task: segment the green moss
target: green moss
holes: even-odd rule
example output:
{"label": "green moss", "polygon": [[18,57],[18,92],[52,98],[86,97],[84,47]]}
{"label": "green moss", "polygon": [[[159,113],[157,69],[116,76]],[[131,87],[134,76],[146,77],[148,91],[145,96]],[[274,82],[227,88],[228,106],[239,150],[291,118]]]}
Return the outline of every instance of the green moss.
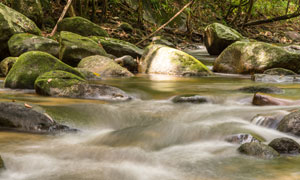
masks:
{"label": "green moss", "polygon": [[80,17],[76,16],[78,17],[72,17],[63,19],[58,25],[58,31],[67,31],[82,35],[83,36],[103,36],[107,37],[108,35],[108,33],[99,26],[84,18]]}
{"label": "green moss", "polygon": [[60,34],[60,47],[59,58],[66,63],[72,66],[77,66],[80,60],[86,57],[94,55],[101,55],[106,56],[107,54],[103,48],[101,47],[94,41],[89,38],[81,36],[77,34],[70,32],[62,31]]}
{"label": "green moss", "polygon": [[129,55],[135,58],[139,57],[143,54],[143,50],[132,44],[128,42],[112,38],[97,36],[91,36],[90,38],[99,44],[101,44],[107,53],[120,57],[125,55]]}
{"label": "green moss", "polygon": [[9,50],[11,55],[16,57],[19,56],[25,52],[30,51],[39,51],[46,52],[54,56],[58,57],[59,49],[59,43],[56,41],[44,37],[26,33],[19,33],[21,34],[16,34],[11,37],[8,42],[8,44]]}
{"label": "green moss", "polygon": [[65,64],[53,56],[49,54],[43,52],[37,51],[31,51],[21,55],[18,59],[18,60],[12,68],[8,74],[6,78],[4,83],[6,87],[10,88],[33,89],[34,87],[34,82],[38,76],[46,72],[53,70],[63,70],[72,73],[81,77],[84,78],[82,74],[66,64]]}
{"label": "green moss", "polygon": [[52,71],[44,73],[35,80],[34,87],[37,93],[43,95],[51,95],[51,88],[57,88],[61,90],[64,89],[68,88],[74,85],[77,85],[81,83],[85,83],[86,81],[82,78],[78,76],[68,72],[59,70],[55,70],[57,71]]}
{"label": "green moss", "polygon": [[10,70],[17,60],[19,58],[15,57],[9,57],[5,58],[5,59],[1,61],[0,66],[1,71],[4,76],[6,76]]}
{"label": "green moss", "polygon": [[133,31],[133,27],[128,23],[124,22],[122,22],[119,27],[121,29],[125,31],[126,32],[132,32]]}

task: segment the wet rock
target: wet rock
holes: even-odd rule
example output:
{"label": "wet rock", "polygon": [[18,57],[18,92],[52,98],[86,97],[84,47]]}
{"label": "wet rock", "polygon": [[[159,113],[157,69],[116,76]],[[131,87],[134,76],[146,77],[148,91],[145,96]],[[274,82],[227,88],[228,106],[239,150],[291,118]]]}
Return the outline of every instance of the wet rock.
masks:
{"label": "wet rock", "polygon": [[26,106],[23,104],[5,102],[1,102],[0,105],[0,128],[5,129],[19,130],[23,131],[34,132],[49,132],[66,131],[73,130],[68,127],[64,125],[59,124],[53,120],[50,116],[44,113],[38,111],[34,108],[29,107],[28,105]]}
{"label": "wet rock", "polygon": [[263,72],[263,74],[274,75],[284,76],[287,75],[297,75],[296,73],[290,70],[282,68],[271,68],[273,69],[269,69]]}
{"label": "wet rock", "polygon": [[1,156],[0,157],[0,170],[1,170],[5,169],[5,165],[3,160]]}
{"label": "wet rock", "polygon": [[0,67],[1,71],[4,76],[7,76],[8,73],[17,60],[19,58],[15,57],[8,57],[6,58],[0,62]]}
{"label": "wet rock", "polygon": [[241,133],[243,134],[236,134],[229,136],[225,138],[225,141],[232,143],[238,144],[242,144],[254,142],[260,142],[259,140],[254,137],[250,134],[245,134]]}
{"label": "wet rock", "polygon": [[174,44],[165,39],[164,39],[160,36],[156,36],[152,38],[152,43],[154,44],[158,44],[163,45],[174,48],[176,47]]}
{"label": "wet rock", "polygon": [[19,33],[23,33],[24,32],[39,35],[41,34],[41,32],[34,22],[28,18],[16,11],[0,3],[0,60],[9,56],[8,51],[7,41],[9,40],[12,35]]}
{"label": "wet rock", "polygon": [[279,124],[277,129],[282,132],[284,132],[292,134],[298,136],[300,136],[300,111],[296,111],[287,115],[283,118]]}
{"label": "wet rock", "polygon": [[42,5],[40,0],[11,0],[12,8],[21,13],[32,20],[40,27],[42,26],[43,22],[43,12]]}
{"label": "wet rock", "polygon": [[245,39],[247,39],[240,34],[240,33],[235,30],[231,28],[218,23],[213,23],[206,27],[205,30],[204,42],[207,49],[210,55],[218,55],[226,48],[231,44],[237,41],[239,41]]}
{"label": "wet rock", "polygon": [[267,145],[260,143],[256,142],[252,142],[250,143],[246,143],[241,145],[238,149],[239,152],[246,155],[254,156],[260,158],[267,159],[271,159],[279,156],[279,153],[271,147]]}
{"label": "wet rock", "polygon": [[8,88],[19,89],[33,89],[34,87],[34,82],[38,76],[46,72],[53,70],[63,70],[72,73],[81,77],[84,78],[84,76],[73,68],[66,64],[62,62],[53,56],[47,53],[38,51],[32,51],[25,53],[20,56],[9,72],[5,80],[4,85],[4,86]]}
{"label": "wet rock", "polygon": [[293,105],[300,104],[300,102],[298,101],[294,101],[283,99],[273,97],[266,95],[264,95],[256,93],[257,94],[254,94],[252,102],[253,105],[263,106],[268,105],[280,105],[284,106],[289,105]]}
{"label": "wet rock", "polygon": [[288,112],[284,111],[280,112],[274,113],[260,114],[259,114],[252,118],[251,121],[253,123],[260,126],[276,129],[278,126],[278,125],[283,118],[284,116],[288,114]]}
{"label": "wet rock", "polygon": [[78,16],[74,17],[64,18],[58,25],[58,29],[57,27],[58,32],[62,31],[66,31],[71,32],[84,36],[103,36],[107,37],[108,35],[108,33],[98,25],[84,18]]}
{"label": "wet rock", "polygon": [[300,152],[300,146],[295,140],[288,138],[277,138],[273,140],[269,143],[269,147],[270,146],[274,149],[281,154],[299,154]]}
{"label": "wet rock", "polygon": [[278,67],[287,69],[299,73],[300,71],[300,53],[294,53],[287,50],[281,47],[266,43],[260,42],[243,42],[239,41],[232,44],[221,53],[215,61],[213,69],[215,72],[232,73],[242,74],[263,73],[265,70]]}
{"label": "wet rock", "polygon": [[239,91],[247,93],[255,93],[259,92],[264,93],[277,94],[281,94],[285,92],[282,89],[272,86],[258,85],[260,86],[249,86],[238,89]]}
{"label": "wet rock", "polygon": [[191,76],[200,76],[209,75],[213,73],[203,64],[198,60],[184,52],[166,46],[158,45],[149,45],[146,49],[140,61],[139,68],[139,73],[156,74],[166,74],[170,75]]}
{"label": "wet rock", "polygon": [[80,35],[69,32],[62,31],[60,34],[60,48],[59,57],[62,61],[71,66],[76,67],[81,60],[86,57],[96,55],[101,55],[105,56],[107,55],[104,49],[101,47],[95,42],[89,38],[81,36]]}
{"label": "wet rock", "polygon": [[133,99],[123,91],[117,88],[105,85],[95,85],[89,84],[83,79],[73,74],[63,71],[50,71],[38,77],[35,83],[35,87],[36,93],[47,96],[62,97],[82,98],[97,99],[109,100],[114,101],[124,101]]}
{"label": "wet rock", "polygon": [[192,103],[197,104],[208,103],[212,101],[207,97],[202,96],[198,95],[178,95],[180,96],[176,96],[172,98],[171,97],[171,101],[174,103]]}
{"label": "wet rock", "polygon": [[40,36],[38,36],[26,33],[19,33],[21,34],[16,34],[11,37],[8,42],[8,44],[9,50],[11,55],[17,57],[26,52],[31,51],[39,51],[46,52],[56,57],[60,56],[59,55],[59,43],[56,41]]}
{"label": "wet rock", "polygon": [[87,70],[98,74],[102,77],[109,76],[125,76],[129,77],[134,75],[126,69],[122,67],[117,63],[113,60],[107,57],[101,56],[95,55],[97,56],[90,56],[83,59],[82,59],[78,65],[78,68],[82,68]]}
{"label": "wet rock", "polygon": [[121,66],[128,69],[129,71],[133,73],[137,73],[138,71],[138,65],[137,61],[132,57],[127,55],[116,59],[115,58],[115,62],[116,62]]}
{"label": "wet rock", "polygon": [[129,23],[123,22],[119,25],[119,28],[128,33],[131,33],[133,30],[133,28]]}
{"label": "wet rock", "polygon": [[89,37],[92,39],[100,45],[102,45],[106,52],[113,55],[117,57],[121,57],[127,55],[129,55],[135,58],[141,57],[143,53],[143,50],[132,44],[128,42],[112,38],[96,36],[91,36],[93,37]]}

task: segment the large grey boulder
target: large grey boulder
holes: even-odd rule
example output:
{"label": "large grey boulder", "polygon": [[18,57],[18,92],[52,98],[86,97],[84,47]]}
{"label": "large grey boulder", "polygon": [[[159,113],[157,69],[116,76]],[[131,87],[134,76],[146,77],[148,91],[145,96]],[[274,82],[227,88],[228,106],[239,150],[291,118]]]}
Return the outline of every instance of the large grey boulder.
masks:
{"label": "large grey boulder", "polygon": [[108,35],[108,33],[98,25],[94,23],[93,23],[87,19],[78,16],[74,17],[65,18],[61,21],[59,22],[58,27],[58,32],[62,31],[66,31],[71,32],[84,36],[103,36],[107,37]]}
{"label": "large grey boulder", "polygon": [[279,153],[271,147],[262,143],[258,142],[251,142],[249,143],[245,143],[241,145],[238,149],[239,152],[246,155],[254,156],[260,158],[267,159],[271,159],[279,156]]}
{"label": "large grey boulder", "polygon": [[226,26],[219,23],[214,23],[209,25],[205,28],[205,32],[204,41],[205,45],[210,55],[218,55],[226,48],[233,43],[237,41],[245,40],[247,39],[240,34],[240,33],[235,30],[231,28]]}
{"label": "large grey boulder", "polygon": [[96,36],[91,36],[93,37],[89,37],[99,44],[101,44],[107,53],[111,54],[117,57],[121,57],[127,55],[129,55],[133,57],[134,58],[141,57],[144,51],[133,44],[132,44],[128,42],[112,38]]}
{"label": "large grey boulder", "polygon": [[0,128],[11,130],[9,129],[16,130],[26,131],[33,132],[49,132],[65,130],[70,130],[70,128],[66,126],[59,124],[53,120],[50,116],[44,113],[37,110],[26,104],[13,103],[5,102],[1,102],[0,105]]}
{"label": "large grey boulder", "polygon": [[114,101],[121,101],[130,100],[131,97],[121,90],[117,88],[106,85],[96,85],[88,84],[85,80],[80,77],[68,72],[58,70],[54,71],[47,72],[38,77],[35,82],[35,89],[38,94],[47,96],[62,97],[82,98],[95,99],[109,100]]}
{"label": "large grey boulder", "polygon": [[156,74],[166,74],[170,75],[191,76],[199,76],[210,75],[211,71],[203,64],[198,60],[184,52],[176,49],[165,46],[159,45],[149,45],[146,49],[140,61],[139,68],[139,73]]}
{"label": "large grey boulder", "polygon": [[277,138],[273,140],[269,143],[269,147],[270,146],[274,149],[281,154],[299,154],[300,152],[300,145],[294,140],[290,138],[287,138],[283,137],[285,138]]}
{"label": "large grey boulder", "polygon": [[81,60],[86,57],[95,55],[99,55],[106,56],[107,54],[103,48],[101,47],[95,42],[89,38],[70,32],[62,31],[60,34],[60,46],[59,59],[60,59],[67,64],[76,67]]}
{"label": "large grey boulder", "polygon": [[103,56],[95,55],[97,56],[90,56],[83,59],[82,59],[78,65],[78,68],[82,68],[92,72],[96,73],[100,75],[100,77],[111,76],[123,76],[128,77],[133,76],[133,74],[125,68],[120,66],[118,63],[111,59],[107,57]]}
{"label": "large grey boulder", "polygon": [[279,131],[289,133],[298,136],[300,136],[300,111],[296,111],[284,116],[284,117],[279,124],[277,128]]}
{"label": "large grey boulder", "polygon": [[11,55],[17,57],[26,52],[31,51],[39,51],[46,52],[56,57],[60,56],[59,55],[59,44],[57,41],[47,38],[26,33],[19,33],[21,34],[16,34],[11,37],[8,42],[8,44],[9,50]]}
{"label": "large grey boulder", "polygon": [[276,46],[271,44],[260,42],[243,42],[239,41],[234,43],[224,50],[217,58],[214,63],[213,69],[215,72],[230,73],[242,74],[263,73],[265,70],[273,68],[283,68],[291,70],[297,73],[300,73],[300,53],[291,52],[281,47]]}
{"label": "large grey boulder", "polygon": [[24,32],[39,35],[41,34],[41,32],[34,22],[25,16],[18,12],[0,3],[0,59],[2,59],[8,56],[9,56],[7,42],[13,34],[22,33]]}

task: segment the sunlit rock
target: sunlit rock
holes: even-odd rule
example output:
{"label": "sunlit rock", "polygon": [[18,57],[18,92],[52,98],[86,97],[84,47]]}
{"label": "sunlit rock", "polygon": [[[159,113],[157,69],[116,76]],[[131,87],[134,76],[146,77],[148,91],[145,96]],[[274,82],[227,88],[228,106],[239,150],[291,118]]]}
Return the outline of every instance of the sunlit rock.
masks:
{"label": "sunlit rock", "polygon": [[146,49],[140,61],[139,68],[139,73],[156,74],[166,74],[170,75],[191,76],[203,76],[212,74],[210,70],[203,64],[198,60],[184,52],[180,51],[176,49],[165,46],[159,45],[149,45]]}
{"label": "sunlit rock", "polygon": [[243,42],[239,41],[234,43],[224,50],[215,61],[213,69],[216,72],[244,74],[263,73],[265,70],[278,67],[283,68],[299,73],[300,71],[300,53],[295,53],[287,50],[281,47],[266,43],[260,42]]}

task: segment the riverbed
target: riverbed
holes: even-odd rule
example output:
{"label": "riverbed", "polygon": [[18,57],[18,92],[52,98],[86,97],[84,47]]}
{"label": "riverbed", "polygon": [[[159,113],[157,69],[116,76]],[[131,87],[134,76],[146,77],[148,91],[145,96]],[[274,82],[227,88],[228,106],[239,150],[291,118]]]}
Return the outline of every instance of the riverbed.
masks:
{"label": "riverbed", "polygon": [[[274,113],[286,110],[298,108],[297,106],[267,106],[261,107],[250,105],[253,94],[239,92],[238,88],[254,85],[261,85],[250,80],[249,76],[219,75],[208,77],[189,78],[158,75],[152,76],[139,75],[132,78],[115,78],[92,82],[98,84],[108,84],[120,88],[135,98],[131,101],[123,102],[110,102],[94,99],[79,99],[44,97],[37,95],[31,90],[22,90],[0,89],[0,101],[15,101],[40,106],[57,121],[81,131],[77,133],[51,135],[16,132],[0,132],[0,153],[6,165],[6,170],[1,173],[0,179],[7,180],[95,180],[194,180],[293,180],[300,179],[300,156],[285,156],[270,160],[265,160],[239,154],[236,149],[240,146],[223,140],[230,135],[240,133],[250,133],[265,139],[266,143],[278,137],[290,137],[300,143],[300,138],[293,137],[275,130],[257,125],[250,120],[256,115],[262,113]],[[175,95],[196,94],[214,99],[212,103],[200,104],[181,103],[177,105],[170,100]],[[291,99],[300,99],[299,84],[270,84],[284,89],[285,93],[274,96]]]}

